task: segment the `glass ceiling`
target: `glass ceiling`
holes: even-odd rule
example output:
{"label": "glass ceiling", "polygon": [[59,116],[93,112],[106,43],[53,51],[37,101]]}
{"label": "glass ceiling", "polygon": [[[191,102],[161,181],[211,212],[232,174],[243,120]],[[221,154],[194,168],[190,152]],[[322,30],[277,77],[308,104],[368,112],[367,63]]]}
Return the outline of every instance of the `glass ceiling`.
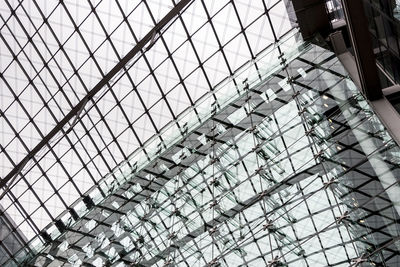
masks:
{"label": "glass ceiling", "polygon": [[[399,220],[400,189],[396,178],[399,174],[400,151],[349,78],[334,54],[318,46],[302,42],[289,18],[287,1],[196,1],[192,2],[126,66],[123,71],[86,104],[79,116],[65,128],[25,166],[1,199],[2,217],[1,238],[15,243],[12,251],[1,242],[0,246],[8,255],[1,260],[8,265],[71,266],[90,265],[189,266],[350,266],[396,266],[400,263]],[[1,121],[2,125],[1,160],[3,178],[80,101],[125,54],[172,9],[174,1],[166,5],[152,1],[43,2],[7,1],[1,8]]]}
{"label": "glass ceiling", "polygon": [[[286,1],[269,0],[249,1],[200,1],[193,1],[160,32],[130,63],[91,100],[87,103],[76,120],[71,120],[36,156],[29,160],[12,182],[8,183],[1,201],[2,208],[14,221],[14,226],[28,239],[32,238],[115,167],[137,149],[143,147],[144,142],[158,133],[168,122],[176,120],[178,114],[190,107],[204,94],[213,90],[222,81],[234,75],[240,67],[253,61],[268,47],[275,43],[292,28],[286,9]],[[111,0],[95,1],[15,1],[5,0],[0,7],[0,88],[0,127],[1,131],[0,176],[5,177],[110,70],[172,9],[177,1],[115,1]],[[237,84],[236,78],[227,81],[232,84]],[[257,70],[260,66],[253,64],[250,68]]]}
{"label": "glass ceiling", "polygon": [[[11,266],[17,264],[32,264],[42,266],[79,266],[83,264],[123,266],[205,266],[337,266],[362,265],[395,266],[399,263],[399,204],[400,188],[398,184],[400,149],[390,137],[359,92],[334,54],[318,46],[302,42],[294,30],[233,77],[239,82],[236,86],[227,80],[180,116],[147,142],[144,148],[134,153],[69,209],[65,211],[7,263]],[[256,62],[260,67],[256,72],[251,68]]]}

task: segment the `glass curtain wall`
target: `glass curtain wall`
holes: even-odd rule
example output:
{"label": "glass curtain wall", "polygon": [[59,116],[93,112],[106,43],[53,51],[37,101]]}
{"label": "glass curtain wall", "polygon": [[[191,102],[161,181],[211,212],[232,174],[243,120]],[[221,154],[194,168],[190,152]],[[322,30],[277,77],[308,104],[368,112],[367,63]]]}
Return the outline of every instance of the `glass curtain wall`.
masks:
{"label": "glass curtain wall", "polygon": [[[399,266],[399,184],[400,150],[361,95],[334,54],[324,48],[301,41],[293,20],[289,1],[217,1],[195,0],[173,19],[131,63],[82,109],[82,113],[21,169],[18,176],[3,189],[1,220],[12,219],[1,240],[17,238],[20,246],[11,249],[2,241],[0,245],[6,255],[3,265],[70,266],[175,266],[344,266],[355,265]],[[153,1],[67,1],[51,2],[6,0],[1,9],[1,110],[2,139],[0,159],[3,178],[57,123],[176,3]]]}
{"label": "glass curtain wall", "polygon": [[333,53],[321,47],[297,41],[296,33],[259,58],[260,71],[255,72],[246,67],[235,77],[240,83],[234,87],[227,83],[205,97],[192,109],[177,118],[186,127],[180,132],[173,131],[175,123],[170,124],[145,146],[151,152],[150,159],[144,159],[140,152],[134,154],[96,187],[61,216],[9,262],[51,266],[66,265],[79,266],[83,264],[123,266],[133,265],[142,266],[334,266],[376,265],[395,266],[399,263],[399,203],[400,189],[397,178],[400,171],[400,149],[390,137]]}

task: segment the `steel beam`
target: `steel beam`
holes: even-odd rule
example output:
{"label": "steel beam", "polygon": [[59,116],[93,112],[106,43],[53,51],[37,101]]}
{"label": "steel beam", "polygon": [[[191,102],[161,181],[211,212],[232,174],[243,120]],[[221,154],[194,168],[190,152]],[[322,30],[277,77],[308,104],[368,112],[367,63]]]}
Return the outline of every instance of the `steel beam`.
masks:
{"label": "steel beam", "polygon": [[87,95],[81,99],[79,103],[51,130],[9,173],[0,181],[0,188],[4,188],[8,182],[18,175],[23,167],[24,164],[30,160],[44,147],[45,147],[54,136],[61,131],[66,124],[82,111],[87,102],[93,98],[112,78],[123,69],[126,64],[145,48],[148,43],[152,41],[155,35],[160,33],[160,30],[165,26],[189,4],[192,0],[182,0],[173,7],[171,11],[144,36],[117,64],[95,85],[93,89],[89,91]]}
{"label": "steel beam", "polygon": [[368,27],[368,22],[364,10],[362,0],[342,0],[343,7],[347,24],[348,31],[356,62],[361,85],[361,89],[367,99],[372,100],[379,100],[382,96],[382,92],[373,50],[372,43]]}

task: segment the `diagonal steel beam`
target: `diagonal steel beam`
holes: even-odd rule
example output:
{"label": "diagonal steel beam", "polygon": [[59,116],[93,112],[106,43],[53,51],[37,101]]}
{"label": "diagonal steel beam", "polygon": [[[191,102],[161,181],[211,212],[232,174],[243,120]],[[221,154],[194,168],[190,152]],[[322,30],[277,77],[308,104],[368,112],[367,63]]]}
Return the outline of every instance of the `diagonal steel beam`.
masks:
{"label": "diagonal steel beam", "polygon": [[182,0],[173,7],[171,11],[144,36],[113,68],[102,78],[86,96],[82,98],[78,104],[50,131],[9,173],[0,181],[0,188],[4,188],[10,180],[13,180],[21,172],[24,165],[36,155],[43,147],[47,145],[52,138],[63,129],[63,128],[74,116],[79,115],[80,111],[83,109],[87,102],[93,98],[114,76],[122,70],[127,63],[139,53],[142,49],[146,49],[145,46],[150,42],[150,47],[154,41],[154,36],[164,27],[189,4],[192,0]]}

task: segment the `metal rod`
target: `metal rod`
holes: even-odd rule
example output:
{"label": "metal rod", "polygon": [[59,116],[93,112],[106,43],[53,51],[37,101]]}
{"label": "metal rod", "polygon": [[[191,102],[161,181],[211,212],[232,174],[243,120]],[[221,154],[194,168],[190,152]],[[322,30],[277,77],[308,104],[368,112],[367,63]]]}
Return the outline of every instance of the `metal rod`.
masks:
{"label": "metal rod", "polygon": [[20,173],[25,164],[37,154],[43,147],[47,145],[52,138],[75,116],[82,110],[86,103],[94,97],[118,72],[122,70],[127,63],[146,46],[146,44],[152,40],[152,37],[166,25],[193,0],[182,0],[177,4],[176,4],[168,14],[136,44],[136,46],[131,49],[128,54],[119,61],[94,87],[85,97],[81,99],[79,103],[60,121],[58,123],[20,162],[0,181],[0,188],[4,188],[12,178]]}

